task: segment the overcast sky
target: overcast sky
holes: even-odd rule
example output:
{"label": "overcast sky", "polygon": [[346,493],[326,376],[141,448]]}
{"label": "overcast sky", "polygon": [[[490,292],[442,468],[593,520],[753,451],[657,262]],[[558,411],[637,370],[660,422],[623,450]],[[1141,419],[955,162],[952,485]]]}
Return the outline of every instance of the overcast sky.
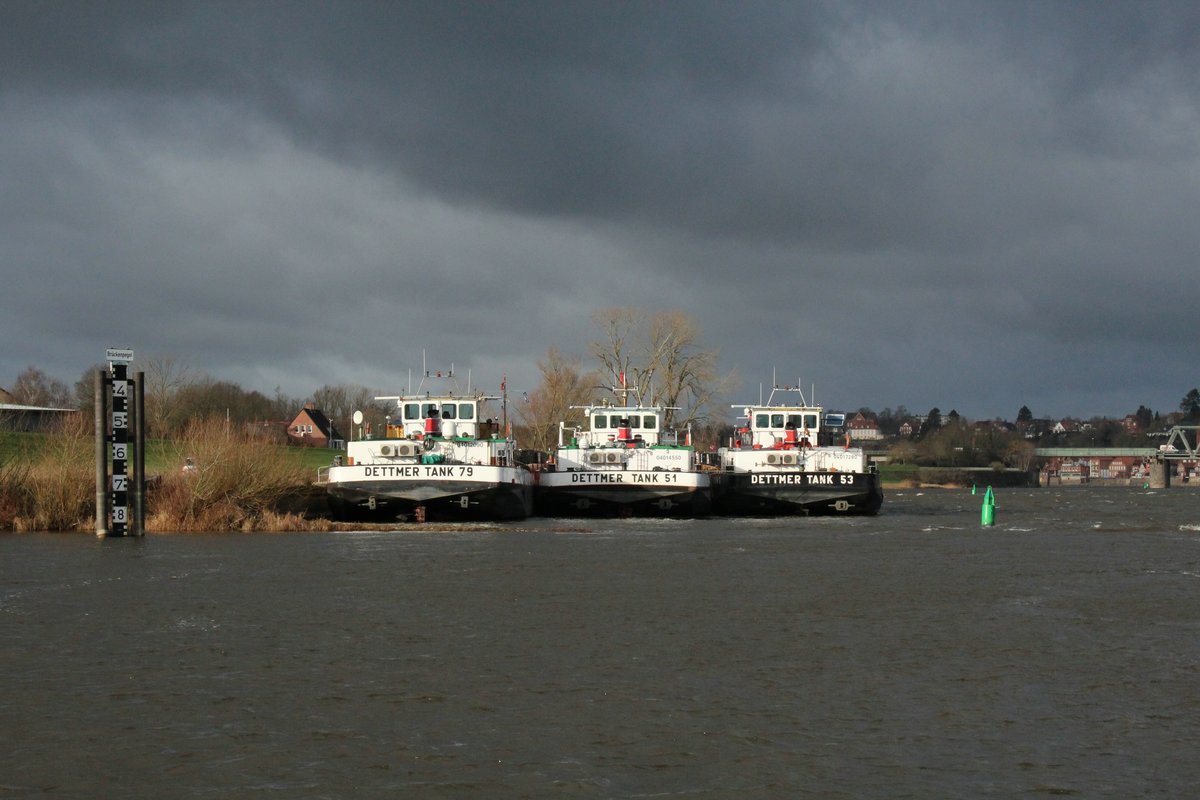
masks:
{"label": "overcast sky", "polygon": [[826,407],[957,411],[968,418],[1014,417],[1022,404],[1041,417],[1123,415],[1142,405],[1168,413],[1200,379],[1200,3],[1088,2],[572,3],[69,3],[0,1],[0,387],[32,364],[70,385],[112,345],[177,359],[220,380],[302,397],[324,383],[356,383],[395,393],[427,357],[494,389],[507,373],[510,392],[534,389],[537,359],[552,345],[584,356],[595,310],[612,306],[682,309],[701,321],[704,341],[740,382],[729,402],[752,400],[771,377],[812,386]]}

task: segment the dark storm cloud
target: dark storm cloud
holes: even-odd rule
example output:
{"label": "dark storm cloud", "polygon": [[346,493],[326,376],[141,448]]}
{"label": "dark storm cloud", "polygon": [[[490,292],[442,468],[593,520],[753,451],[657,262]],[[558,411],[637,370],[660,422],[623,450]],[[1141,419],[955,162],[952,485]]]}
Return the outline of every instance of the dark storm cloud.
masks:
{"label": "dark storm cloud", "polygon": [[738,171],[748,144],[736,120],[738,103],[777,103],[779,93],[803,93],[805,64],[820,47],[809,12],[776,10],[757,17],[732,4],[467,4],[366,7],[290,4],[123,9],[108,18],[102,11],[46,18],[33,9],[11,28],[7,62],[28,86],[53,93],[101,92],[116,97],[135,95],[155,103],[188,95],[218,98],[268,116],[299,139],[341,158],[378,161],[448,197],[542,214],[631,217],[645,214],[679,216],[678,199],[716,191],[711,176]]}
{"label": "dark storm cloud", "polygon": [[[136,95],[158,104],[162,98],[209,97],[268,116],[298,139],[338,157],[384,165],[446,197],[538,214],[634,219],[732,235],[825,241],[839,247],[864,247],[903,237],[924,240],[939,221],[938,169],[954,162],[954,133],[975,133],[970,116],[1008,142],[1020,136],[1032,147],[1120,146],[1138,124],[1105,106],[1105,89],[1122,90],[1152,79],[1165,92],[1198,74],[1175,15],[1147,13],[1144,6],[1008,5],[895,6],[868,14],[849,5],[631,4],[450,4],[390,6],[292,4],[176,6],[57,7],[54,15],[34,3],[11,28],[4,71],[36,90]],[[1018,87],[995,86],[984,71],[998,67],[1029,79]],[[1071,115],[1035,115],[1051,101]],[[1041,96],[1015,96],[1030,86]]]}
{"label": "dark storm cloud", "polygon": [[135,334],[236,379],[277,378],[288,385],[383,378],[401,339],[407,362],[435,329],[449,352],[530,365],[552,340],[582,352],[591,310],[608,305],[681,306],[702,318],[708,337],[750,382],[799,361],[845,405],[957,406],[964,415],[1012,414],[1024,402],[1040,413],[1125,413],[1143,402],[1168,410],[1194,382],[1195,327],[1178,302],[1200,250],[1190,217],[1198,198],[1197,143],[1200,11],[1188,3],[550,3],[6,4],[0,29],[1,256],[29,301],[5,310],[11,324],[39,334],[24,354],[5,357],[5,374],[71,349],[89,349],[65,363],[90,364],[101,324],[94,309],[119,303],[126,285],[136,282],[149,310]]}

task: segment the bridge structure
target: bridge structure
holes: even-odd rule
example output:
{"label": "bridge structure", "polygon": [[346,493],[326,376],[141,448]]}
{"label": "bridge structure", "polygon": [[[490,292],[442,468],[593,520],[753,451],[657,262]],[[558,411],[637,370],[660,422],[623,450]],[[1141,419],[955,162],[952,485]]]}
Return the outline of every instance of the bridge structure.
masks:
{"label": "bridge structure", "polygon": [[1152,447],[1147,448],[1125,447],[1049,447],[1047,448],[1036,448],[1034,454],[1039,458],[1077,458],[1100,457],[1133,457],[1152,460],[1160,456],[1160,449]]}
{"label": "bridge structure", "polygon": [[1200,460],[1200,425],[1177,425],[1165,433],[1165,443],[1156,447],[1064,447],[1036,448],[1035,455],[1041,458],[1066,457],[1123,457],[1127,456],[1147,459],[1192,460]]}
{"label": "bridge structure", "polygon": [[1197,447],[1200,442],[1200,425],[1176,425],[1168,431],[1166,443],[1158,449],[1156,456],[1164,459],[1175,460],[1197,460],[1200,456]]}
{"label": "bridge structure", "polygon": [[1200,425],[1177,425],[1165,433],[1165,443],[1156,447],[1116,447],[1036,448],[1035,455],[1048,470],[1046,477],[1056,476],[1061,481],[1130,480],[1148,478],[1152,488],[1164,488],[1170,486],[1172,472],[1186,483],[1197,474],[1197,464],[1200,460]]}

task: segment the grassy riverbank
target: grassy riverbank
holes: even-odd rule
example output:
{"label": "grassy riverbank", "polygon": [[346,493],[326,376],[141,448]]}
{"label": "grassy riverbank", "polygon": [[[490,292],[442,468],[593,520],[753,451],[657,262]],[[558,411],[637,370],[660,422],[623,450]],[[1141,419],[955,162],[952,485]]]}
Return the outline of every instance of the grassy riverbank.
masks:
{"label": "grassy riverbank", "polygon": [[[219,418],[195,423],[177,440],[147,442],[146,460],[148,480],[146,526],[150,532],[286,530],[326,529],[328,521],[308,518],[298,500],[309,497],[318,466],[329,464],[333,451],[272,445],[241,435]],[[0,434],[0,530],[95,531],[94,437],[81,425],[49,434]],[[197,469],[185,472],[183,467],[189,457]]]}

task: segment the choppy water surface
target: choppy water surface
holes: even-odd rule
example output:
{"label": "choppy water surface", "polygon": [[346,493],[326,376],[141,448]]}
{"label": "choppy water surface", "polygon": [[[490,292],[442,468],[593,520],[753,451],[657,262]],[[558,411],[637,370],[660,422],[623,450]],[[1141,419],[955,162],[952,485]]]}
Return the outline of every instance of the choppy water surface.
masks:
{"label": "choppy water surface", "polygon": [[975,796],[1186,797],[1200,781],[1200,492],[1072,489],[1001,490],[994,529],[979,528],[980,498],[963,491],[889,492],[879,518],[677,522],[540,520],[470,532],[177,536],[101,541],[82,535],[0,535],[0,797],[358,798],[675,797],[951,798]]}

